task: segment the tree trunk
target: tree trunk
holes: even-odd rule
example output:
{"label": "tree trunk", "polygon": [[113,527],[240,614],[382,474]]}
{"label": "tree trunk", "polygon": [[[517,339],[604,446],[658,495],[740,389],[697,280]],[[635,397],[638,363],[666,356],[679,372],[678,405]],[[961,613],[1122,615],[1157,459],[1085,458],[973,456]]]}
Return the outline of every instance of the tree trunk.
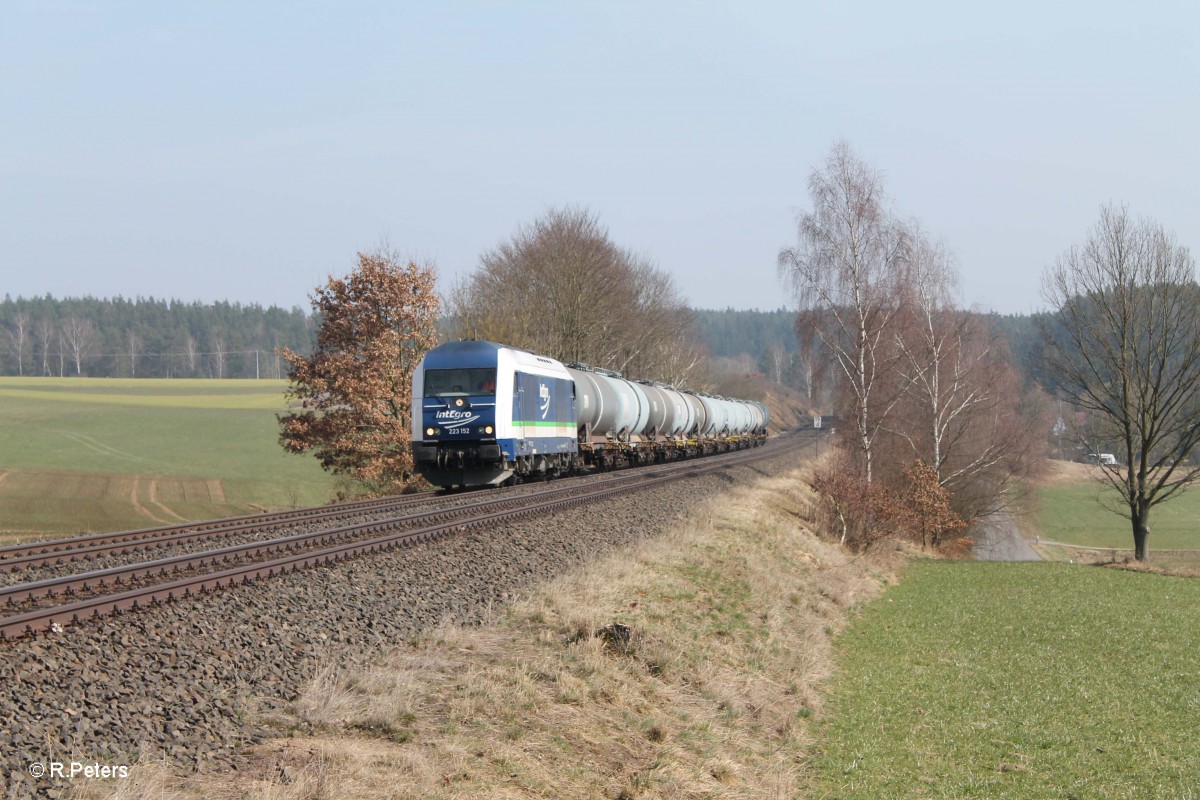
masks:
{"label": "tree trunk", "polygon": [[1137,562],[1145,562],[1147,559],[1147,541],[1150,530],[1148,523],[1148,510],[1143,510],[1139,512],[1135,511],[1131,516],[1134,541],[1134,557]]}

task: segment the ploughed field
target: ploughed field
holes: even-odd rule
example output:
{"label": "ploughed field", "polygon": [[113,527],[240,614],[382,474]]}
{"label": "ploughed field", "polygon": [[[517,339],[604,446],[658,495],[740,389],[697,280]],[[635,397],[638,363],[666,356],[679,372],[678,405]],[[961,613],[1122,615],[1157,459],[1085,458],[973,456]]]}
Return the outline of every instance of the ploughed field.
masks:
{"label": "ploughed field", "polygon": [[492,607],[533,583],[550,578],[603,552],[652,535],[731,485],[753,481],[782,461],[795,464],[796,450],[777,444],[770,459],[639,491],[635,495],[455,535],[405,549],[301,571],[253,584],[69,628],[0,646],[0,713],[9,723],[4,740],[8,788],[29,786],[23,766],[40,758],[126,764],[138,757],[164,756],[183,765],[215,764],[218,769],[238,759],[241,748],[268,733],[257,713],[284,706],[333,654],[344,660],[366,659],[382,645],[411,640],[446,619],[469,623],[486,619]]}

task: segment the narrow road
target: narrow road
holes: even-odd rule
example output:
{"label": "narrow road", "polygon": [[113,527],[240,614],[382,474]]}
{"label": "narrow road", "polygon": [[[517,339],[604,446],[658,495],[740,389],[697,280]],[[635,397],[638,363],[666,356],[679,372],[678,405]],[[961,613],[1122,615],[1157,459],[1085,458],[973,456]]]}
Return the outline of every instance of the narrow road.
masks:
{"label": "narrow road", "polygon": [[981,520],[971,531],[973,542],[972,551],[976,560],[985,561],[1036,561],[1041,559],[1022,535],[1013,518],[1006,512],[1001,512]]}

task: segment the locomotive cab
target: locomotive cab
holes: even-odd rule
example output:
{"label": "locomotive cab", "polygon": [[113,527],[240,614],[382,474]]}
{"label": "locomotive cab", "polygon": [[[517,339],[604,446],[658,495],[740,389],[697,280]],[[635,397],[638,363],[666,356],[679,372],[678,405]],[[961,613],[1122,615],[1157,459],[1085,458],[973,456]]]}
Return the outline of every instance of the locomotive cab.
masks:
{"label": "locomotive cab", "polygon": [[549,475],[572,469],[577,448],[574,427],[574,385],[565,369],[557,361],[489,342],[465,341],[444,344],[428,352],[413,373],[413,447],[415,468],[432,484],[443,487],[497,485],[525,475]]}

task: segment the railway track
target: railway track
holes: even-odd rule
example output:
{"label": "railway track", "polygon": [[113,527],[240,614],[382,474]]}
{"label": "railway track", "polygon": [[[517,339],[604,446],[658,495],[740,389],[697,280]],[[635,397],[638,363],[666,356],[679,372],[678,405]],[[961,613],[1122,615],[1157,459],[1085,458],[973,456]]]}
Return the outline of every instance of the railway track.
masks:
{"label": "railway track", "polygon": [[[237,585],[321,564],[336,563],[356,556],[408,546],[442,536],[499,525],[510,520],[592,502],[776,455],[780,445],[773,443],[760,448],[606,475],[582,484],[554,486],[527,493],[496,495],[490,492],[477,501],[366,522],[218,548],[212,550],[20,584],[0,589],[0,639],[13,640],[86,620]],[[156,529],[142,538],[119,539],[123,534],[111,534],[117,541],[82,543],[87,539],[107,537],[81,537],[76,545],[45,556],[52,558],[81,554],[91,547],[153,547],[165,536],[199,536],[210,523],[200,523],[191,530]],[[265,524],[257,520],[222,520],[211,523],[215,536],[243,524]],[[302,521],[337,519],[338,510],[329,516],[307,515]],[[372,512],[390,508],[382,501],[368,501]],[[421,501],[403,498],[393,510]]]}
{"label": "railway track", "polygon": [[340,520],[367,513],[385,513],[427,501],[437,496],[437,492],[430,491],[417,494],[360,501],[204,521],[186,523],[170,526],[65,538],[0,548],[0,572],[9,572],[94,558],[113,553],[121,553],[231,536],[244,533],[258,533],[305,522],[319,523]]}

